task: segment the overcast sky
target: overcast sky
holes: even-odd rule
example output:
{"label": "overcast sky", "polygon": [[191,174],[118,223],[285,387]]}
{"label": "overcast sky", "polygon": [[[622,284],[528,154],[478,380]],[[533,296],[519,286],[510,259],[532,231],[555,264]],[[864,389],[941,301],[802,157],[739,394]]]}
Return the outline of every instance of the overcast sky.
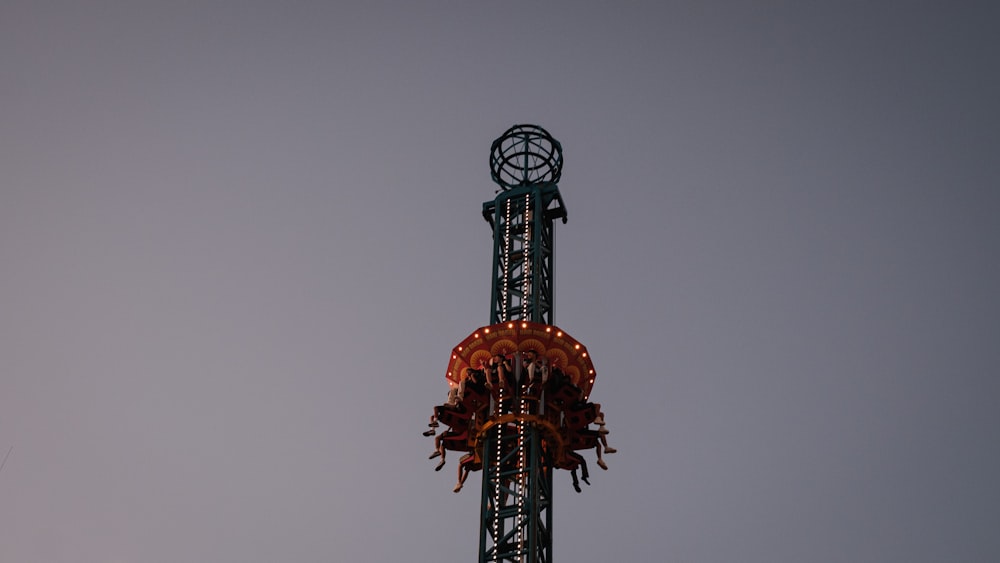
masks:
{"label": "overcast sky", "polygon": [[589,347],[598,375],[591,399],[603,404],[615,453],[603,472],[591,461],[592,485],[576,495],[566,474],[555,475],[554,560],[695,563],[994,563],[1000,559],[1000,185],[1000,11],[993,2],[614,2],[4,1],[0,1],[0,455],[10,454],[0,472],[0,561],[15,563],[473,562],[478,555],[479,473],[454,495],[455,457],[434,473],[430,439],[420,436],[433,405],[444,401],[449,350],[488,319],[492,238],[480,206],[495,196],[488,169],[489,143],[514,123],[538,123],[563,143],[565,163],[561,186],[570,222],[557,225],[555,322]]}

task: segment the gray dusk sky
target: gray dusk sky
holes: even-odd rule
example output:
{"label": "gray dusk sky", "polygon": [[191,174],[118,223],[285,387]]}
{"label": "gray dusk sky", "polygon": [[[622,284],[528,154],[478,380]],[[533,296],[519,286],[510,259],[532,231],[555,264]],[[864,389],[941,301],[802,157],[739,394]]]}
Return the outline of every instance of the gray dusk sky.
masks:
{"label": "gray dusk sky", "polygon": [[455,459],[434,473],[430,439],[420,436],[432,406],[444,400],[447,354],[463,337],[489,321],[491,236],[480,206],[495,195],[488,168],[489,143],[514,123],[538,123],[562,142],[568,225],[557,224],[556,322],[589,347],[599,372],[592,399],[603,404],[616,452],[579,495],[565,474],[556,475],[554,553],[557,562],[784,563],[997,563],[1000,553],[1000,13],[996,2],[613,2],[73,1],[5,0],[0,2],[0,455],[9,454],[0,472],[0,561],[7,563],[169,563],[468,562],[478,557],[479,473],[453,495]]}

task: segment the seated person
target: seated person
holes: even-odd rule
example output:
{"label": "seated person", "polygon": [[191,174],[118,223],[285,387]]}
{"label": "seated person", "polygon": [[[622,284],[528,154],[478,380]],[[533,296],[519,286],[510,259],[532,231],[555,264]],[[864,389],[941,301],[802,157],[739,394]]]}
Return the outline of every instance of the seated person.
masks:
{"label": "seated person", "polygon": [[563,456],[555,465],[557,468],[570,470],[574,488],[578,493],[582,492],[579,483],[576,471],[577,467],[582,467],[582,479],[589,487],[589,474],[586,462],[582,456],[571,450],[566,449]]}
{"label": "seated person", "polygon": [[438,421],[454,428],[464,428],[468,426],[469,420],[473,413],[471,410],[467,409],[460,403],[454,406],[446,404],[434,407],[434,417]]}
{"label": "seated person", "polygon": [[561,432],[563,436],[565,447],[571,450],[595,449],[597,456],[597,463],[602,469],[607,470],[608,468],[602,457],[602,444],[606,446],[606,438],[599,431],[587,429],[578,429],[562,428]]}
{"label": "seated person", "polygon": [[458,392],[459,400],[463,406],[470,410],[477,410],[489,402],[489,392],[486,385],[486,375],[484,371],[471,368],[466,368],[466,375],[460,383]]}
{"label": "seated person", "polygon": [[598,431],[600,439],[604,447],[604,452],[610,454],[618,452],[615,448],[608,446],[606,436],[610,431],[606,428],[606,424],[604,420],[604,416],[603,412],[600,412],[600,405],[598,405],[598,413],[597,417],[594,421],[599,427]]}
{"label": "seated person", "polygon": [[578,401],[564,410],[566,425],[573,428],[582,428],[597,420],[600,415],[600,404]]}
{"label": "seated person", "polygon": [[[451,385],[448,392],[447,402],[443,405],[436,406],[433,413],[430,418],[429,429],[422,434],[425,436],[432,436],[435,432],[433,429],[438,427],[439,415],[446,410],[458,410],[461,405],[458,401],[459,393],[459,389]],[[451,424],[446,422],[446,424],[452,425]]]}
{"label": "seated person", "polygon": [[490,390],[492,396],[497,405],[497,412],[502,413],[509,412],[510,401],[515,396],[515,389],[513,381],[513,372],[510,360],[500,354],[496,354],[491,359],[487,367],[487,386]]}
{"label": "seated person", "polygon": [[446,450],[464,451],[468,451],[468,434],[467,429],[459,430],[450,428],[436,437],[435,438],[435,449],[429,457],[431,459],[440,456],[441,460],[435,468],[437,472],[445,465],[446,457]]}
{"label": "seated person", "polygon": [[487,366],[487,385],[493,389],[506,388],[508,392],[512,391],[513,385],[513,369],[510,359],[500,354],[495,354],[490,360]]}
{"label": "seated person", "polygon": [[582,392],[562,370],[554,366],[551,366],[546,391],[546,402],[549,406],[557,409],[561,409],[580,401],[582,396]]}
{"label": "seated person", "polygon": [[456,486],[453,490],[453,492],[458,493],[462,488],[468,476],[471,471],[477,471],[482,469],[482,460],[478,458],[475,452],[470,452],[463,455],[458,464],[458,481]]}
{"label": "seated person", "polygon": [[539,397],[548,381],[548,368],[544,358],[540,357],[535,350],[529,349],[523,353],[522,363],[522,393],[534,397]]}

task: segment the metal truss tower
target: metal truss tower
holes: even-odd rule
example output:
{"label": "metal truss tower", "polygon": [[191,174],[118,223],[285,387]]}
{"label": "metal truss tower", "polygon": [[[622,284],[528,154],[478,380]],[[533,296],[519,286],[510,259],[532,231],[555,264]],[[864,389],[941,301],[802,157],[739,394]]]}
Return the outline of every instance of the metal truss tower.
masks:
{"label": "metal truss tower", "polygon": [[588,349],[554,324],[554,227],[556,220],[567,221],[567,212],[558,187],[562,166],[562,147],[546,130],[534,125],[516,125],[493,142],[490,157],[491,177],[500,187],[494,200],[483,203],[482,213],[493,233],[490,324],[474,331],[452,350],[446,377],[450,386],[448,403],[436,406],[425,436],[433,436],[441,422],[449,428],[435,436],[435,449],[430,458],[441,457],[437,470],[444,466],[447,450],[462,452],[455,491],[460,492],[470,472],[482,469],[479,563],[552,563],[553,473],[557,468],[570,471],[576,492],[580,492],[576,469],[583,471],[583,481],[589,485],[586,461],[577,451],[594,449],[601,469],[608,469],[600,454],[616,451],[608,447],[602,406],[588,401],[596,375]]}
{"label": "metal truss tower", "polygon": [[[554,220],[567,221],[567,212],[558,188],[562,164],[561,144],[539,126],[521,125],[512,127],[492,143],[490,162],[492,178],[502,189],[494,200],[483,204],[483,215],[492,228],[494,238],[490,321],[491,325],[512,321],[529,321],[546,325],[554,325]],[[517,420],[518,406],[515,400],[500,404],[499,417],[510,416],[512,423],[494,425],[483,439],[483,471],[480,537],[480,562],[549,563],[552,559],[552,463],[546,457],[540,427]]]}

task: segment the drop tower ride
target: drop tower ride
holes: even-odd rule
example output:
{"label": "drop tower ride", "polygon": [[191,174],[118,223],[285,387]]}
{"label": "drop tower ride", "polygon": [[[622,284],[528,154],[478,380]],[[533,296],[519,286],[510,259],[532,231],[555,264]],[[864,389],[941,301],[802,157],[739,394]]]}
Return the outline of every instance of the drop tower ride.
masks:
{"label": "drop tower ride", "polygon": [[576,451],[595,448],[599,466],[607,469],[600,452],[614,453],[608,446],[601,407],[588,401],[596,374],[587,349],[554,324],[554,296],[555,220],[567,221],[567,211],[558,187],[563,163],[561,144],[542,128],[534,125],[515,125],[492,143],[490,158],[491,177],[500,187],[496,199],[484,203],[481,212],[493,231],[490,319],[488,326],[480,327],[453,349],[446,376],[451,388],[449,403],[435,408],[433,427],[440,421],[451,427],[437,437],[435,456],[453,450],[465,453],[459,463],[457,493],[469,472],[482,468],[479,562],[552,563],[553,473],[556,468],[572,471],[574,487],[579,491],[576,470],[580,468],[587,483],[587,463]]}

